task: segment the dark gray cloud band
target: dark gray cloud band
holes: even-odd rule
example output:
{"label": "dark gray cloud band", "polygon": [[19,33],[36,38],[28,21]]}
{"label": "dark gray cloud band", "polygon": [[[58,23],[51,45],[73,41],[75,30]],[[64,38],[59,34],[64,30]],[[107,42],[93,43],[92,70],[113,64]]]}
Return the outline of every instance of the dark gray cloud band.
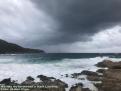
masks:
{"label": "dark gray cloud band", "polygon": [[110,27],[115,25],[120,24],[121,20],[121,0],[32,0],[39,9],[42,9],[49,14],[52,18],[56,20],[60,26],[61,27],[57,30],[57,34],[56,34],[48,41],[51,41],[51,43],[66,43],[80,41],[85,41],[90,39],[90,35],[91,36],[105,28]]}

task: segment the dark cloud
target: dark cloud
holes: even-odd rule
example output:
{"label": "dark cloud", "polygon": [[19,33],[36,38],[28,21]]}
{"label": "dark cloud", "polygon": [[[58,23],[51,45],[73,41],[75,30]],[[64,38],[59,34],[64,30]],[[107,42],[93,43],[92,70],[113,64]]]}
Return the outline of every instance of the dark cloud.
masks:
{"label": "dark cloud", "polygon": [[56,30],[57,32],[53,37],[49,39],[50,43],[66,43],[80,41],[85,41],[90,39],[90,35],[91,36],[105,28],[110,27],[117,24],[120,24],[121,20],[121,0],[32,0],[39,9],[43,9],[45,11],[54,19],[58,22],[60,26],[58,30]]}

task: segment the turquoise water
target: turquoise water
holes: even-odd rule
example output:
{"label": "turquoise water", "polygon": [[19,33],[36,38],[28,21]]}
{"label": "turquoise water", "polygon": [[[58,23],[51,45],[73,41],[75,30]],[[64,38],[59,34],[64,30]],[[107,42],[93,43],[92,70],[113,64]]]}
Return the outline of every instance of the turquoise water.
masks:
{"label": "turquoise water", "polygon": [[5,54],[2,55],[1,53],[0,58],[0,63],[7,63],[5,64],[10,63],[17,63],[21,64],[19,63],[30,64],[34,64],[47,63],[51,63],[55,62],[60,61],[63,59],[77,59],[88,58],[103,57],[119,58],[121,57],[121,54],[117,54],[109,53],[111,54],[106,53],[108,54],[104,53],[106,54],[92,53],[47,53],[49,54],[45,53],[47,54],[7,54],[3,55]]}

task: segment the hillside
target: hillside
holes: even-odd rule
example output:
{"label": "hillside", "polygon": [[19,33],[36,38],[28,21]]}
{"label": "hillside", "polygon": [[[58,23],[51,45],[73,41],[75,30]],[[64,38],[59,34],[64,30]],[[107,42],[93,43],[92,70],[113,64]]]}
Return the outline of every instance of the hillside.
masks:
{"label": "hillside", "polygon": [[0,39],[0,54],[11,53],[44,53],[44,51],[43,50],[35,49],[25,48],[18,45],[17,44],[9,43],[5,41]]}

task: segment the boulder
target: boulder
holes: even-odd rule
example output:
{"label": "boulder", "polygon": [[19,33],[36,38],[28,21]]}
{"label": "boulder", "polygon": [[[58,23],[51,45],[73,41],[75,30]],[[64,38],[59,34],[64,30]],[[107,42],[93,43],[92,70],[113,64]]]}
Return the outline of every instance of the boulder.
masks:
{"label": "boulder", "polygon": [[97,67],[108,67],[113,64],[113,62],[109,60],[105,60],[96,64]]}
{"label": "boulder", "polygon": [[105,69],[99,69],[95,72],[102,73],[103,73],[107,70]]}
{"label": "boulder", "polygon": [[30,76],[29,77],[28,75],[27,80],[32,81],[36,80]]}
{"label": "boulder", "polygon": [[10,85],[12,83],[11,78],[6,78],[8,79],[3,79],[0,83],[1,84]]}
{"label": "boulder", "polygon": [[98,73],[90,71],[85,70],[81,72],[81,75],[85,75],[92,76],[98,76]]}
{"label": "boulder", "polygon": [[87,76],[87,79],[90,81],[101,81],[102,79],[102,77],[96,76]]}
{"label": "boulder", "polygon": [[83,91],[82,88],[83,88],[82,83],[80,86],[80,82],[79,84],[75,84],[77,85],[71,87],[69,91]]}
{"label": "boulder", "polygon": [[88,88],[83,88],[83,84],[81,83],[77,83],[79,84],[75,84],[75,86],[72,86],[69,91],[92,91]]}
{"label": "boulder", "polygon": [[55,84],[59,86],[61,86],[67,88],[68,86],[69,85],[64,82],[58,79],[54,81]]}
{"label": "boulder", "polygon": [[37,78],[38,78],[42,81],[44,82],[48,82],[52,80],[48,77],[43,75],[38,75]]}
{"label": "boulder", "polygon": [[82,74],[80,73],[73,73],[75,74],[71,74],[72,78],[77,78]]}
{"label": "boulder", "polygon": [[25,81],[20,84],[25,85],[34,85],[35,84],[34,80],[35,79],[30,76],[28,76]]}
{"label": "boulder", "polygon": [[95,84],[96,87],[98,87],[99,91],[121,91],[121,62],[116,62],[106,61],[102,63],[106,65],[105,67],[108,67],[108,69],[104,71],[103,70],[103,74],[102,83],[100,84]]}
{"label": "boulder", "polygon": [[121,62],[113,62],[109,60],[105,60],[102,62],[100,62],[95,65],[98,67],[107,67],[111,69],[121,69]]}

